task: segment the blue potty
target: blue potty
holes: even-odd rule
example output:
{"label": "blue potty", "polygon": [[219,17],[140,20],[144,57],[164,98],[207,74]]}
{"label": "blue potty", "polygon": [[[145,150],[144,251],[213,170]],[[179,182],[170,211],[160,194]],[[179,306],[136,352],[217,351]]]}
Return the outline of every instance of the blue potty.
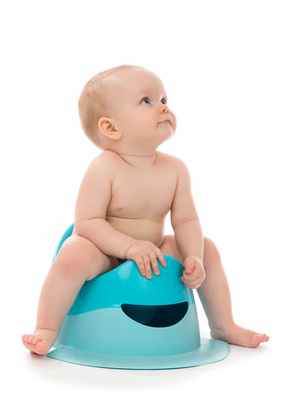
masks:
{"label": "blue potty", "polygon": [[[164,255],[167,264],[165,268],[159,264],[160,276],[153,274],[150,280],[143,277],[140,273],[134,261],[127,260],[109,272],[104,273],[85,283],[80,290],[62,324],[57,339],[47,357],[77,364],[99,367],[125,369],[170,369],[195,366],[216,362],[223,359],[228,355],[230,348],[226,342],[219,340],[201,338],[200,333],[196,308],[192,290],[184,286],[180,278],[183,270],[181,263],[172,256]],[[55,257],[66,238],[72,234],[73,226],[72,224],[63,236],[57,248]]]}

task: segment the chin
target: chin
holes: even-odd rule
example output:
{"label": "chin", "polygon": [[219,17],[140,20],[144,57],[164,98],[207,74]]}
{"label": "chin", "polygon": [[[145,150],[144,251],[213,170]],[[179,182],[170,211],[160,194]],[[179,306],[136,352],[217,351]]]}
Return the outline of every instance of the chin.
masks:
{"label": "chin", "polygon": [[167,130],[165,136],[166,134],[166,139],[164,140],[167,140],[174,136],[175,131],[171,126],[170,129]]}
{"label": "chin", "polygon": [[167,123],[163,123],[158,129],[158,130],[161,134],[167,136],[165,137],[169,138],[175,133],[175,129],[170,125],[172,124]]}

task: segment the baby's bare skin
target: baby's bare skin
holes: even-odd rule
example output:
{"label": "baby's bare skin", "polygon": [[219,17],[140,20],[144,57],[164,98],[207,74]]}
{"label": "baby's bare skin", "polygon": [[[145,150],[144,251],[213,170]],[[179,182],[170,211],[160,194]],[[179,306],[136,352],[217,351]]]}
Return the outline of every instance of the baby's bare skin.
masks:
{"label": "baby's bare skin", "polygon": [[[189,173],[184,163],[173,156],[159,152],[156,148],[174,133],[176,127],[174,115],[163,99],[165,92],[161,81],[153,74],[143,69],[130,67],[116,72],[106,79],[102,89],[108,95],[104,105],[107,116],[98,118],[98,131],[103,152],[92,161],[82,181],[76,203],[74,233],[64,244],[49,272],[41,292],[35,334],[22,336],[23,344],[33,352],[42,355],[46,354],[56,338],[61,322],[83,283],[102,273],[112,269],[117,258],[134,260],[143,276],[151,279],[152,271],[159,276],[159,263],[165,267],[164,254],[175,256],[185,267],[182,279],[189,288],[196,288],[208,318],[212,337],[225,340],[232,344],[256,348],[261,342],[268,341],[268,336],[237,326],[232,316],[230,293],[227,281],[216,246],[209,238],[203,237],[191,192]],[[164,235],[164,220],[170,212],[174,235]],[[139,101],[143,97],[150,97],[152,105],[147,101]]]}
{"label": "baby's bare skin", "polygon": [[175,161],[167,155],[157,151],[152,165],[148,165],[139,167],[129,164],[130,159],[127,155],[122,156],[113,152],[105,151],[107,165],[115,167],[115,176],[112,180],[112,198],[110,202],[107,214],[106,219],[115,229],[136,239],[142,239],[150,241],[159,247],[164,239],[164,223],[165,217],[169,212],[174,196],[176,184],[177,176],[174,166]]}

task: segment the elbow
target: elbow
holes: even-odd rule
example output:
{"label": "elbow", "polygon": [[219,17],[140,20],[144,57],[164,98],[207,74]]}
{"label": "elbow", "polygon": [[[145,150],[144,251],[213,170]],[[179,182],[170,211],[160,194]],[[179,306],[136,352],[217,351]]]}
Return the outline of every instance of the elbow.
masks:
{"label": "elbow", "polygon": [[75,232],[78,236],[84,236],[84,232],[87,227],[86,220],[83,220],[75,222],[74,226]]}
{"label": "elbow", "polygon": [[99,221],[104,219],[100,218],[95,217],[95,218],[82,219],[82,220],[75,221],[75,225],[74,226],[76,234],[83,237],[87,237],[90,232],[91,228],[92,230],[92,226],[97,220]]}

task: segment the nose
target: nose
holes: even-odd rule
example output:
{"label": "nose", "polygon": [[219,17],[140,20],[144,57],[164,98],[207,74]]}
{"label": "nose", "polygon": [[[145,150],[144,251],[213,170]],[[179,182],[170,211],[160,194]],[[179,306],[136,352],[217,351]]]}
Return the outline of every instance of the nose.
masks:
{"label": "nose", "polygon": [[162,106],[160,111],[162,112],[160,113],[167,113],[169,111],[167,106],[165,105]]}

